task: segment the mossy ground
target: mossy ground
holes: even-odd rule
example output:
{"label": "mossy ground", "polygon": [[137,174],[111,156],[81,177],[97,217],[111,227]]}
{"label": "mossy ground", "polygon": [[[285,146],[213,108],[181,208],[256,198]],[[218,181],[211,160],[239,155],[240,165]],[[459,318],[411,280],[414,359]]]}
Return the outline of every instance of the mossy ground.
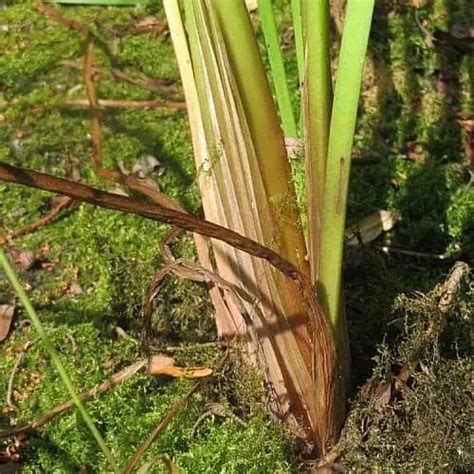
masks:
{"label": "mossy ground", "polygon": [[[362,157],[377,157],[373,165],[353,165],[348,224],[380,208],[401,212],[402,221],[378,243],[408,250],[451,255],[460,247],[462,259],[473,259],[474,197],[458,170],[465,162],[463,130],[456,121],[456,112],[472,110],[472,57],[429,47],[407,2],[377,2],[355,147]],[[141,356],[138,344],[143,290],[161,263],[158,244],[168,228],[133,216],[82,206],[37,232],[15,240],[15,247],[35,251],[48,243],[47,261],[56,262],[49,272],[35,268],[20,275],[31,287],[29,294],[79,390],[87,389]],[[71,160],[75,159],[86,182],[110,188],[95,176],[89,163],[91,150],[87,109],[57,110],[45,105],[86,97],[81,72],[57,64],[61,60],[81,61],[85,47],[80,35],[37,14],[29,2],[9,2],[0,12],[0,110],[0,161],[64,176]],[[420,372],[415,396],[407,396],[401,404],[377,411],[356,393],[345,436],[351,440],[342,464],[355,470],[438,468],[447,463],[448,469],[469,471],[473,461],[465,454],[465,396],[458,395],[469,373],[467,348],[453,350],[460,328],[466,332],[465,309],[456,308],[445,331],[445,343],[438,352],[423,355],[432,377]],[[146,460],[159,453],[168,453],[182,472],[289,472],[297,469],[292,438],[282,428],[270,422],[261,405],[262,385],[257,376],[242,375],[242,366],[234,362],[203,391],[196,395],[148,451]],[[446,277],[452,262],[383,254],[368,247],[358,271],[346,284],[346,300],[352,346],[354,387],[368,381],[375,367],[378,377],[403,360],[402,346],[413,337],[399,325],[401,295],[427,292]],[[105,166],[116,169],[119,160],[130,165],[143,153],[155,155],[168,169],[158,185],[191,212],[200,205],[185,112],[154,109],[123,109],[101,112]],[[106,69],[113,66],[132,74],[139,72],[176,81],[178,75],[169,36],[122,34],[130,26],[151,15],[164,20],[159,1],[144,8],[67,7],[62,11],[90,26],[98,38],[94,65]],[[164,380],[139,375],[86,405],[122,466],[172,405],[190,386],[190,382]],[[74,410],[47,424],[43,430],[28,437],[28,447],[20,454],[26,472],[75,472],[86,466],[92,471],[106,471],[105,463],[78,416]],[[202,286],[169,278],[159,296],[154,326],[162,329],[153,342],[157,345],[214,341],[213,312]],[[18,411],[0,414],[3,427],[14,417],[18,423],[34,420],[67,397],[39,342],[30,348],[15,378]],[[7,230],[33,221],[46,212],[50,196],[45,193],[0,182],[2,227]],[[17,326],[24,317],[20,308],[12,334],[0,347],[0,400],[5,400],[9,375],[24,343],[36,338],[34,330]],[[444,30],[468,20],[467,2],[435,0],[420,11],[420,20]],[[100,98],[129,99],[157,99],[161,95],[104,77],[96,85]],[[220,401],[248,423],[243,427],[232,418],[208,417],[192,437],[193,428],[208,401]],[[219,355],[219,349],[189,351],[181,356],[183,362],[212,363]],[[288,1],[276,2],[282,37],[288,34]],[[289,47],[285,55],[296,100],[297,83],[294,51]],[[420,140],[415,151],[426,158],[425,164],[406,159],[406,142]],[[60,288],[77,279],[84,293],[69,298]],[[373,419],[370,443],[359,430],[361,419]],[[0,281],[1,303],[12,297],[5,279]],[[184,239],[180,251],[193,258],[190,240]],[[430,456],[429,441],[439,445],[437,458]],[[116,325],[127,331],[130,339],[117,338]],[[410,301],[404,299],[407,314],[418,315]],[[440,406],[445,406],[443,423],[435,423]],[[465,289],[460,297],[461,301],[472,299],[472,290]],[[101,365],[115,357],[115,367],[106,370]],[[409,432],[409,441],[397,444],[397,439]],[[0,449],[11,440],[0,440]],[[113,57],[107,50],[113,42]]]}

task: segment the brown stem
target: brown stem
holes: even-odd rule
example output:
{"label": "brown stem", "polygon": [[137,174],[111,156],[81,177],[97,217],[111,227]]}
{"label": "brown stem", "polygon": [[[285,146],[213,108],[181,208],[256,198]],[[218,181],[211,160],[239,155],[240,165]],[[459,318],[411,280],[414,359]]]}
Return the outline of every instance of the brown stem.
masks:
{"label": "brown stem", "polygon": [[41,14],[46,17],[58,24],[76,31],[85,36],[89,33],[89,29],[87,27],[76,20],[71,18],[66,18],[61,15],[58,10],[49,6],[45,5],[41,0],[36,0],[34,4],[35,9]]}
{"label": "brown stem", "polygon": [[[147,362],[144,360],[140,360],[113,375],[98,386],[85,391],[78,395],[78,396],[81,401],[85,401],[114,387],[131,377],[144,367]],[[33,429],[39,428],[54,418],[60,415],[70,408],[74,406],[74,400],[69,400],[57,406],[37,420],[30,423],[2,431],[0,431],[0,438],[17,434]]]}
{"label": "brown stem", "polygon": [[61,214],[63,210],[67,209],[71,209],[76,206],[77,203],[72,199],[65,196],[57,205],[50,210],[50,212],[36,221],[19,228],[14,229],[8,232],[7,234],[9,238],[14,238],[28,234],[34,232],[40,228],[49,224],[58,218]]}
{"label": "brown stem", "polygon": [[304,282],[305,278],[293,264],[282,257],[274,251],[236,232],[216,224],[164,206],[138,202],[128,197],[110,193],[79,183],[26,169],[16,167],[0,162],[0,179],[6,181],[24,185],[68,196],[101,207],[136,214],[148,219],[170,224],[180,228],[222,241],[253,256],[266,260],[273,266],[292,279]]}
{"label": "brown stem", "polygon": [[[208,381],[210,377],[206,377],[197,381],[183,397],[177,400],[159,424],[150,434],[146,440],[140,445],[127,464],[124,470],[124,474],[129,474],[142,456],[148,449],[159,434],[166,429],[169,424],[179,412],[186,403],[190,397]],[[218,361],[214,369],[214,372],[222,367],[228,355],[228,351],[226,351],[222,357]]]}
{"label": "brown stem", "polygon": [[[154,100],[126,100],[104,99],[97,99],[97,106],[101,107],[120,108],[161,108],[183,110],[187,109],[185,102]],[[78,99],[72,101],[56,104],[52,104],[49,108],[58,108],[81,107],[89,107],[89,101],[86,99]]]}
{"label": "brown stem", "polygon": [[[138,78],[132,77],[118,69],[112,69],[109,71],[94,67],[93,70],[95,77],[100,76],[112,77],[153,92],[159,92],[164,94],[175,95],[178,91],[175,85],[171,85],[172,80],[166,78],[150,77],[140,73]],[[57,64],[78,70],[83,70],[83,63],[72,61],[63,60],[58,62]]]}

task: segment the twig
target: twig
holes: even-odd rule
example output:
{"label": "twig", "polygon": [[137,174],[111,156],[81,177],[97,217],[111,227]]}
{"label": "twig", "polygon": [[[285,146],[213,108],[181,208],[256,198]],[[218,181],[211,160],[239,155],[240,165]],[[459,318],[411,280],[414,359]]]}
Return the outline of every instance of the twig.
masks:
{"label": "twig", "polygon": [[[77,397],[82,401],[86,401],[110,389],[128,379],[134,375],[146,365],[146,360],[140,360],[113,375],[98,386],[81,393]],[[57,406],[37,420],[30,423],[7,430],[0,431],[0,438],[16,434],[33,429],[39,428],[53,419],[66,411],[74,405],[74,401],[71,399]]]}
{"label": "twig", "polygon": [[73,30],[77,31],[84,36],[86,36],[89,34],[89,30],[87,27],[76,20],[71,18],[67,19],[62,16],[59,11],[53,8],[46,5],[40,0],[36,0],[34,4],[35,9],[41,14],[53,21],[61,25]]}
{"label": "twig", "polygon": [[[167,79],[149,77],[141,73],[138,79],[132,77],[120,70],[116,69],[112,69],[109,71],[93,67],[92,71],[95,76],[110,76],[131,84],[153,92],[161,92],[161,93],[174,95],[177,91],[176,86],[167,85],[171,81]],[[60,62],[56,63],[77,70],[83,70],[83,63],[65,60]]]}
{"label": "twig", "polygon": [[176,352],[189,350],[200,349],[210,347],[225,347],[227,346],[227,342],[223,341],[215,341],[213,342],[198,343],[194,344],[177,346],[168,346],[164,349],[168,352]]}
{"label": "twig", "polygon": [[246,311],[242,305],[242,301],[247,302],[254,310],[257,316],[263,323],[265,319],[256,304],[258,297],[249,293],[244,289],[227,281],[217,273],[207,269],[196,263],[174,258],[169,246],[179,233],[179,229],[173,228],[167,235],[160,244],[161,251],[166,265],[158,271],[149,286],[145,295],[143,305],[143,321],[141,337],[141,343],[144,354],[148,354],[148,347],[149,335],[151,324],[151,318],[153,310],[153,302],[157,295],[164,277],[169,273],[172,272],[181,278],[189,279],[193,281],[211,283],[217,287],[229,292],[235,297],[234,302],[236,306],[245,319]]}
{"label": "twig", "polygon": [[37,220],[37,221],[19,228],[11,230],[6,234],[10,238],[14,238],[35,232],[37,230],[41,227],[48,225],[52,222],[58,218],[63,210],[71,210],[79,203],[70,197],[66,197],[60,200],[56,206],[51,209],[49,213]]}
{"label": "twig", "polygon": [[[169,109],[186,110],[186,103],[184,102],[153,100],[125,100],[103,99],[97,99],[97,106],[115,108],[162,108]],[[48,106],[50,108],[58,108],[81,107],[89,107],[89,101],[86,99],[79,99],[75,100]]]}
{"label": "twig", "polygon": [[387,254],[393,253],[402,255],[413,256],[413,257],[429,259],[443,261],[448,261],[456,258],[461,254],[461,249],[457,248],[455,254],[436,254],[413,251],[396,248],[385,246],[375,246],[375,248]]}
{"label": "twig", "polygon": [[93,42],[91,37],[88,33],[86,40],[86,44],[84,60],[84,78],[91,117],[90,122],[91,137],[93,148],[92,161],[96,169],[102,168],[101,157],[101,138],[99,118],[97,108],[97,99],[93,82],[92,62],[93,58]]}
{"label": "twig", "polygon": [[106,192],[83,184],[22,168],[19,168],[0,162],[0,179],[6,181],[24,185],[51,192],[62,194],[101,207],[140,215],[145,218],[173,225],[180,228],[222,241],[251,255],[265,260],[290,278],[301,281],[306,279],[294,265],[276,252],[269,248],[232,230],[211,222],[171,208],[160,205],[138,202],[128,197]]}
{"label": "twig", "polygon": [[[130,459],[124,470],[124,474],[129,474],[137,463],[153,442],[158,435],[165,430],[168,425],[185,405],[191,396],[204,385],[209,380],[208,376],[197,381],[183,397],[176,401],[166,415],[154,430],[150,434],[146,440],[139,447]],[[214,373],[222,367],[228,355],[228,351],[226,351],[222,357],[218,361],[213,371]]]}
{"label": "twig", "polygon": [[441,296],[439,300],[438,309],[444,314],[448,312],[452,306],[459,291],[462,280],[470,274],[470,268],[468,264],[464,262],[458,261],[454,265],[448,278],[444,283]]}
{"label": "twig", "polygon": [[14,410],[18,412],[18,409],[12,400],[13,385],[16,374],[20,365],[26,356],[27,351],[37,342],[37,339],[32,341],[28,341],[22,349],[21,353],[19,354],[15,363],[11,371],[8,382],[8,386],[7,390],[6,401],[7,406]]}
{"label": "twig", "polygon": [[92,65],[93,49],[94,45],[91,37],[87,36],[86,47],[84,62],[84,79],[91,115],[91,139],[93,147],[93,152],[91,159],[97,174],[102,178],[122,184],[124,184],[135,191],[147,196],[160,205],[173,209],[182,210],[182,208],[173,200],[158,190],[152,181],[146,179],[142,179],[132,175],[126,175],[118,171],[114,171],[105,169],[102,164],[102,146],[100,120],[97,107],[97,99],[93,79],[93,69]]}

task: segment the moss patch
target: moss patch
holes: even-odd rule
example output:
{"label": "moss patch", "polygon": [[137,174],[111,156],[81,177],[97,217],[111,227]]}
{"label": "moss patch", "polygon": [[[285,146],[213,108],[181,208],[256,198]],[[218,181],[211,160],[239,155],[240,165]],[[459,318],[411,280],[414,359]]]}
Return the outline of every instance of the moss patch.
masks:
{"label": "moss patch", "polygon": [[[354,153],[374,161],[370,166],[354,164],[349,199],[349,226],[378,208],[401,212],[402,222],[364,251],[361,265],[346,283],[346,299],[352,348],[354,388],[372,380],[388,380],[407,357],[425,322],[436,313],[429,290],[444,278],[452,262],[382,254],[375,246],[386,245],[418,252],[474,257],[474,196],[465,179],[465,135],[455,114],[472,110],[472,58],[449,49],[429,46],[408,2],[377,2]],[[158,244],[168,228],[136,217],[83,205],[37,232],[15,240],[15,248],[37,252],[46,245],[50,271],[35,267],[20,275],[79,391],[85,390],[140,357],[141,302],[146,286],[161,263]],[[0,114],[0,160],[65,177],[70,163],[75,161],[85,181],[109,190],[112,186],[96,177],[91,167],[88,110],[55,108],[50,105],[85,97],[82,73],[58,62],[82,60],[84,43],[79,35],[36,14],[30,1],[10,2],[0,13]],[[466,310],[473,293],[465,289],[438,343],[420,357],[423,364],[412,376],[411,385],[388,405],[374,408],[374,401],[355,390],[344,438],[346,446],[341,463],[346,469],[445,469],[472,472],[467,443],[468,351]],[[271,422],[263,406],[265,388],[260,377],[235,358],[230,358],[220,375],[192,399],[144,457],[168,453],[182,472],[290,472],[298,469],[294,438],[279,425]],[[155,155],[168,171],[156,182],[164,192],[193,212],[199,204],[187,119],[184,111],[120,109],[101,111],[105,166],[115,170],[120,162],[129,167],[143,153]],[[137,78],[141,73],[162,78],[180,90],[170,37],[125,32],[151,14],[163,22],[161,2],[152,2],[144,8],[60,7],[65,14],[89,25],[97,41],[94,64],[104,70],[114,66]],[[172,405],[190,386],[190,382],[156,379],[141,374],[86,405],[122,466]],[[106,472],[104,461],[75,411],[71,411],[28,436],[28,445],[20,454],[25,472],[75,472],[87,466],[90,472]],[[165,280],[153,316],[153,348],[160,351],[171,345],[215,341],[213,314],[204,286],[170,277]],[[65,393],[39,342],[29,350],[15,377],[13,398],[19,412],[4,409],[0,416],[1,427],[33,420],[65,399]],[[34,221],[50,208],[49,194],[0,182],[1,203],[0,228],[8,230]],[[465,24],[471,16],[466,2],[435,0],[419,11],[419,19],[432,31]],[[36,339],[35,332],[22,325],[23,311],[18,307],[13,332],[0,347],[0,373],[9,374],[25,343]],[[299,108],[295,54],[292,48],[288,2],[277,1],[276,6],[295,107]],[[155,99],[167,96],[108,78],[97,81],[98,97],[112,99]],[[218,345],[176,352],[178,364],[212,364],[222,352]],[[223,404],[228,415],[207,417],[196,427],[208,401]],[[190,237],[185,237],[173,251],[194,260]],[[304,168],[299,160],[293,164],[301,203]],[[9,300],[12,295],[4,279],[0,279],[0,304]],[[74,281],[82,290],[71,297],[63,289]],[[5,400],[9,379],[0,378],[0,399]],[[128,331],[129,340],[117,337],[116,326]],[[114,359],[114,366],[105,370],[103,364]],[[12,441],[3,438],[0,451]],[[159,463],[154,472],[165,472]],[[412,299],[420,292],[429,296]]]}

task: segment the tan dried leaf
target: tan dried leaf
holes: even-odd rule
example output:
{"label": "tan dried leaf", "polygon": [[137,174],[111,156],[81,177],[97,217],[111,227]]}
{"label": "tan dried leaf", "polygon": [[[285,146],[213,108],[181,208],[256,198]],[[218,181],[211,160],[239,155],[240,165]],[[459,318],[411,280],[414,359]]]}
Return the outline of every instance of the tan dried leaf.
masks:
{"label": "tan dried leaf", "polygon": [[169,356],[158,354],[160,355],[154,355],[149,358],[148,369],[148,374],[156,376],[161,375],[165,375],[177,378],[200,378],[210,376],[212,373],[212,369],[205,367],[184,368],[173,365],[175,364],[174,358]]}
{"label": "tan dried leaf", "polygon": [[0,341],[2,341],[8,336],[10,329],[15,307],[15,304],[5,304],[0,306]]}
{"label": "tan dried leaf", "polygon": [[13,247],[8,247],[8,253],[11,259],[18,269],[20,271],[26,271],[30,269],[36,262],[36,258],[34,254],[30,250],[22,251],[17,249]]}
{"label": "tan dried leaf", "polygon": [[385,406],[389,404],[392,397],[392,383],[388,382],[378,387],[375,396],[374,405],[378,408]]}
{"label": "tan dried leaf", "polygon": [[364,244],[370,243],[377,238],[384,232],[391,230],[400,219],[400,216],[396,213],[384,210],[379,210],[365,217],[358,223],[350,228],[346,233],[347,244],[351,246],[357,246],[361,242]]}

